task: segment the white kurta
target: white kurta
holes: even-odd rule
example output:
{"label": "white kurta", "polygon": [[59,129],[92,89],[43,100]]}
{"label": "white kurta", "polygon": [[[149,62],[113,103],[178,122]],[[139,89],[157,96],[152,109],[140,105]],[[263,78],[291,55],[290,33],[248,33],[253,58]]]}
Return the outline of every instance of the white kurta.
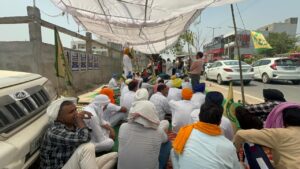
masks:
{"label": "white kurta", "polygon": [[172,113],[172,125],[173,131],[177,133],[181,127],[185,125],[190,124],[190,120],[191,114],[194,109],[196,109],[196,106],[189,100],[183,100],[177,101],[171,100],[169,103]]}
{"label": "white kurta", "polygon": [[191,99],[192,102],[196,105],[199,110],[200,108],[205,101],[205,99],[206,95],[200,92],[196,92],[198,93],[194,93]]}
{"label": "white kurta", "polygon": [[123,68],[125,76],[127,76],[129,72],[133,73],[132,70],[133,70],[132,65],[131,59],[130,59],[128,55],[124,54],[123,57]]}
{"label": "white kurta", "polygon": [[171,153],[172,161],[174,169],[198,169],[202,168],[209,169],[240,169],[241,167],[237,157],[236,150],[232,142],[227,139],[222,135],[216,136],[211,136],[201,132],[200,130],[193,129],[189,138],[185,144],[183,153],[180,155],[175,154],[173,150]]}
{"label": "white kurta", "polygon": [[166,74],[169,74],[167,75],[172,76],[172,66],[173,66],[172,62],[168,61],[166,63]]}
{"label": "white kurta", "polygon": [[113,147],[114,143],[114,141],[110,138],[109,137],[109,131],[102,127],[101,126],[101,125],[110,124],[104,120],[103,119],[102,117],[103,113],[102,108],[96,106],[96,105],[91,104],[85,107],[84,106],[84,111],[88,111],[89,112],[93,115],[91,118],[92,119],[86,119],[85,122],[88,128],[92,129],[91,136],[91,141],[95,146],[96,152],[107,151],[108,151]]}
{"label": "white kurta", "polygon": [[167,98],[162,94],[162,93],[159,92],[155,93],[155,94],[151,96],[150,101],[151,102],[155,105],[158,115],[158,116],[160,120],[164,120],[165,114],[170,114],[171,112],[170,106],[169,106]]}
{"label": "white kurta", "polygon": [[159,169],[159,162],[158,160],[161,144],[167,141],[167,136],[165,132],[160,128],[156,130],[151,128],[146,128],[141,125],[137,123],[123,123],[120,128],[119,133],[119,140],[118,163],[118,169]]}
{"label": "white kurta", "polygon": [[167,97],[168,101],[169,101],[173,100],[178,101],[182,99],[182,93],[181,95],[182,90],[177,88],[169,88],[168,96]]}
{"label": "white kurta", "polygon": [[125,119],[126,115],[126,113],[120,112],[121,106],[116,105],[111,103],[109,103],[106,108],[103,112],[103,119],[111,124],[111,126],[115,126],[120,121]]}
{"label": "white kurta", "polygon": [[[227,139],[232,140],[234,135],[234,133],[231,122],[230,121],[227,117],[223,116],[222,117],[220,126],[223,132],[223,134]],[[199,121],[199,119],[200,109],[195,109],[191,114],[191,116],[190,123],[194,123]]]}
{"label": "white kurta", "polygon": [[120,106],[125,107],[126,107],[128,111],[129,111],[132,105],[132,104],[135,100],[134,101],[135,93],[136,92],[130,91],[129,91],[124,94],[120,103]]}
{"label": "white kurta", "polygon": [[114,88],[118,88],[118,84],[116,79],[115,78],[111,78],[108,84],[109,88],[114,89]]}

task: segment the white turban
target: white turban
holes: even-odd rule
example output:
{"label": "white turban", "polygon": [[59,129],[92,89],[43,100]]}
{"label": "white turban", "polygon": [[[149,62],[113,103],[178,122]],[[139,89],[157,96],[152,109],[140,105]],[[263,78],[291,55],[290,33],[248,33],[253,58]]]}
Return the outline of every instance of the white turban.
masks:
{"label": "white turban", "polygon": [[[131,108],[129,112],[128,119],[129,123],[135,122],[140,124],[144,126],[146,128],[150,128],[157,129],[159,126],[160,122],[154,105],[152,102],[145,100],[143,101],[137,101],[133,103]],[[141,116],[136,117],[135,118],[135,113],[139,114]]]}
{"label": "white turban", "polygon": [[148,89],[142,88],[140,89],[138,89],[135,94],[134,99],[136,101],[148,100],[149,96],[149,94],[147,90]]}
{"label": "white turban", "polygon": [[110,100],[108,96],[103,94],[99,94],[101,95],[97,95],[94,99],[92,103],[96,105],[97,106],[104,106],[110,103]]}
{"label": "white turban", "polygon": [[48,107],[46,113],[49,118],[49,122],[52,123],[57,120],[58,114],[62,103],[66,101],[70,101],[74,103],[75,105],[76,101],[76,98],[70,97],[62,97],[58,99],[51,102],[51,103]]}

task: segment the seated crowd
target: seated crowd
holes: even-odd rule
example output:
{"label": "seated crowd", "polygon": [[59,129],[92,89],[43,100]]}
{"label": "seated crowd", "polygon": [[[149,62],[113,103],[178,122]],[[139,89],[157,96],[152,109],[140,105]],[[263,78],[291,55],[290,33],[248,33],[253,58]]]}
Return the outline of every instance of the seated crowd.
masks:
{"label": "seated crowd", "polygon": [[[235,109],[234,115],[238,121],[238,125],[229,120],[223,108],[224,96],[219,92],[215,91],[205,92],[205,83],[191,84],[189,78],[174,74],[170,79],[157,79],[155,84],[150,84],[151,77],[142,77],[137,73],[118,83],[117,74],[114,74],[107,87],[103,88],[90,104],[84,107],[82,111],[77,112],[75,99],[62,97],[52,102],[48,108],[49,124],[42,141],[40,153],[40,167],[48,169],[109,169],[113,168],[124,169],[165,169],[171,165],[175,169],[213,169],[268,168],[289,169],[300,168],[300,118],[300,104],[287,102],[282,92],[275,89],[263,89],[263,95],[265,99],[264,103],[243,106],[239,105]],[[113,90],[120,90],[120,107],[117,103]],[[116,143],[116,138],[118,142],[118,152],[110,152]],[[175,139],[171,139],[170,135],[176,135]],[[118,135],[114,132],[118,128]],[[266,149],[270,150],[268,155]]]}

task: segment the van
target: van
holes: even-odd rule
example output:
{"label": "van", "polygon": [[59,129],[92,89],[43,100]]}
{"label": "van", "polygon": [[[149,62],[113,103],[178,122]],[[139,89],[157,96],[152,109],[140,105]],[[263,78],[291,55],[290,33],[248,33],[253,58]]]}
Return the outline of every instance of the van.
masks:
{"label": "van", "polygon": [[49,80],[41,75],[23,72],[0,70],[0,168],[11,169],[22,169],[29,168],[32,163],[36,160],[39,155],[39,149],[42,136],[48,123],[48,119],[46,115],[46,110],[48,106],[57,96],[55,89]]}

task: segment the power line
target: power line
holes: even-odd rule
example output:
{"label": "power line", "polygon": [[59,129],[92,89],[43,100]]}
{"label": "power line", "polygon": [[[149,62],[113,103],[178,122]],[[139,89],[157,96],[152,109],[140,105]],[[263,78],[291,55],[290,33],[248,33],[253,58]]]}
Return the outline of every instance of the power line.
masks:
{"label": "power line", "polygon": [[236,7],[239,15],[244,28],[246,31],[246,28],[242,17],[238,6],[236,3]]}

